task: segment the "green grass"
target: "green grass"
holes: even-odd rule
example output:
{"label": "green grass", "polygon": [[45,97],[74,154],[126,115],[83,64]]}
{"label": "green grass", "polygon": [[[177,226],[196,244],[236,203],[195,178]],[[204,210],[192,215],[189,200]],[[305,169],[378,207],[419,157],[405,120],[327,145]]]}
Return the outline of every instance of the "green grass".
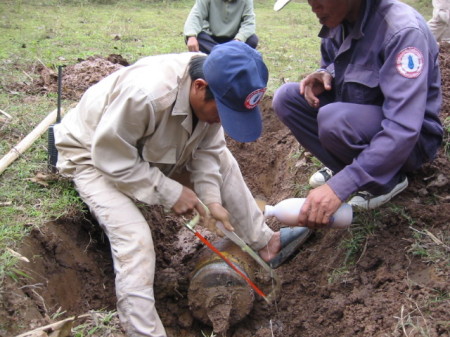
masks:
{"label": "green grass", "polygon": [[339,249],[343,251],[344,257],[341,265],[335,269],[331,271],[328,281],[331,283],[344,279],[354,265],[355,266],[365,253],[367,243],[374,234],[379,223],[378,219],[379,217],[379,210],[359,210],[358,212],[354,213],[353,224],[348,230],[348,234],[339,244]]}
{"label": "green grass", "polygon": [[448,158],[450,159],[450,117],[447,117],[444,121],[443,125],[445,132],[445,138],[444,136],[443,144],[444,150]]}
{"label": "green grass", "polygon": [[117,312],[113,311],[92,311],[89,318],[82,324],[75,326],[72,331],[74,337],[104,336],[109,336],[114,334],[114,332],[120,332],[120,328],[118,323],[118,319]]}
{"label": "green grass", "polygon": [[447,261],[447,266],[450,260],[450,240],[449,236],[444,233],[440,233],[439,237],[434,235],[430,231],[426,230],[419,230],[410,225],[410,229],[414,232],[412,236],[414,240],[408,251],[412,255],[421,257],[421,259],[430,264],[434,263],[438,263],[442,261]]}
{"label": "green grass", "polygon": [[[0,45],[9,47],[0,49],[0,57],[6,70],[8,64],[26,65],[41,62],[50,67],[62,64],[74,64],[80,58],[96,55],[120,54],[131,63],[144,56],[158,54],[182,52],[186,50],[182,33],[185,19],[192,5],[192,1],[169,2],[127,1],[109,5],[96,4],[86,5],[84,1],[71,1],[65,2],[48,0],[35,3],[31,1],[8,2],[0,4],[3,20],[0,26]],[[272,11],[273,1],[259,1],[254,4],[257,17],[257,33],[261,39],[259,49],[263,55],[270,71],[269,90],[274,91],[283,80],[298,80],[305,74],[317,68],[319,63],[319,40],[317,36],[319,25],[306,2],[289,4],[289,9],[278,12]],[[20,70],[12,71],[19,80],[27,80],[26,75]]]}

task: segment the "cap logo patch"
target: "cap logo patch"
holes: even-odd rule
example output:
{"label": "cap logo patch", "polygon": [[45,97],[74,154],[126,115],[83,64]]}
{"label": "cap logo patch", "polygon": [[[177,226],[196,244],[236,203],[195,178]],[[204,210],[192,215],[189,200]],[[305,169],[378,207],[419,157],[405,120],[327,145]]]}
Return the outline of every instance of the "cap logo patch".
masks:
{"label": "cap logo patch", "polygon": [[421,73],[423,69],[424,58],[420,50],[414,47],[409,47],[404,49],[397,55],[396,64],[397,69],[399,73],[403,76],[407,78],[417,78]]}
{"label": "cap logo patch", "polygon": [[258,105],[262,98],[266,90],[266,88],[260,88],[262,89],[258,89],[249,94],[245,100],[245,107],[248,109],[252,109],[256,107]]}

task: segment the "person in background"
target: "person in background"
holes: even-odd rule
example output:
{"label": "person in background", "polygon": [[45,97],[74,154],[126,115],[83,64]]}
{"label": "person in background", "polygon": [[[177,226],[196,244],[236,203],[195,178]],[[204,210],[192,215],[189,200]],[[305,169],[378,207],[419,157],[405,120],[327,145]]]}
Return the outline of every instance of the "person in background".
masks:
{"label": "person in background", "polygon": [[438,42],[450,42],[450,0],[432,0],[433,8],[433,13],[432,18],[428,21],[428,25],[433,34]]}
{"label": "person in background", "polygon": [[299,83],[287,83],[280,87],[274,95],[273,107],[279,118],[288,126],[299,142],[325,165],[324,169],[317,172],[310,178],[310,184],[313,188],[308,194],[299,217],[299,224],[319,229],[328,223],[332,215],[345,200],[355,207],[371,209],[381,206],[408,186],[407,174],[419,169],[423,164],[434,159],[443,139],[443,130],[439,117],[441,102],[441,80],[438,59],[438,46],[423,17],[414,9],[401,1],[393,0],[308,0],[309,5],[322,26],[319,36],[321,40],[321,68],[310,74]]}
{"label": "person in background", "polygon": [[[275,268],[285,261],[308,237],[310,230],[306,228],[284,228],[277,232],[272,231],[266,224],[262,213],[244,181],[237,162],[226,146],[224,131],[239,142],[255,141],[262,132],[262,122],[258,105],[266,90],[268,71],[259,52],[240,42],[233,41],[214,48],[209,56],[191,52],[146,57],[129,66],[113,73],[88,89],[76,107],[68,112],[55,128],[55,143],[58,150],[57,168],[62,175],[72,179],[79,194],[109,238],[116,277],[117,310],[122,324],[128,336],[166,337],[166,332],[156,310],[153,286],[156,260],[151,230],[135,201],[150,205],[161,205],[177,214],[189,213],[195,210],[203,217],[203,224],[214,230],[216,221],[221,221],[228,230],[234,230],[267,262]],[[187,175],[191,178],[184,185],[179,182],[180,178]],[[211,211],[209,217],[203,205]]]}
{"label": "person in background", "polygon": [[194,52],[200,51],[209,54],[215,45],[220,44],[234,40],[244,42],[253,48],[257,48],[258,38],[255,32],[255,15],[253,7],[253,0],[196,0],[188,16],[184,26],[184,31],[185,41],[189,51]]}

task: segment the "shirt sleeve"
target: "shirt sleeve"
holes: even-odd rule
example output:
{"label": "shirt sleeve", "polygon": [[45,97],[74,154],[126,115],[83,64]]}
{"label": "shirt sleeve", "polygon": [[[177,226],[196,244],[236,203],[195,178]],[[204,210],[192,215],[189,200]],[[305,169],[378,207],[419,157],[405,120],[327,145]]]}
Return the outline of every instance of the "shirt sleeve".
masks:
{"label": "shirt sleeve", "polygon": [[92,157],[95,167],[99,170],[123,193],[136,200],[149,204],[159,204],[171,209],[181,194],[182,185],[164,175],[157,167],[153,167],[141,158],[138,149],[138,141],[147,134],[152,132],[149,128],[154,125],[155,114],[151,103],[146,94],[131,87],[123,89],[110,101],[94,134],[92,148]]}
{"label": "shirt sleeve", "polygon": [[209,7],[210,5],[209,0],[196,0],[196,1],[189,14],[185,22],[184,29],[184,36],[197,36],[202,30],[203,26],[203,22],[208,19]]}
{"label": "shirt sleeve", "polygon": [[407,28],[399,32],[388,40],[384,48],[384,62],[380,69],[380,87],[384,97],[384,101],[382,105],[383,119],[381,125],[381,129],[371,140],[369,146],[364,149],[353,162],[331,178],[329,182],[330,186],[343,201],[351,194],[358,190],[363,190],[374,183],[381,185],[388,183],[399,171],[412,151],[418,139],[424,120],[428,91],[428,71],[431,60],[431,54],[427,44],[427,40],[422,31],[414,28]]}
{"label": "shirt sleeve", "polygon": [[244,10],[242,16],[242,21],[238,32],[235,37],[237,39],[244,42],[252,35],[255,34],[256,28],[256,19],[253,6],[253,0],[247,0],[245,3]]}
{"label": "shirt sleeve", "polygon": [[223,128],[219,124],[209,127],[208,133],[201,142],[193,155],[193,157],[187,167],[188,171],[191,172],[191,178],[194,183],[195,190],[201,200],[206,204],[215,202],[222,203],[220,189],[221,184],[222,186],[222,177],[220,171],[220,156],[224,150],[226,145]]}

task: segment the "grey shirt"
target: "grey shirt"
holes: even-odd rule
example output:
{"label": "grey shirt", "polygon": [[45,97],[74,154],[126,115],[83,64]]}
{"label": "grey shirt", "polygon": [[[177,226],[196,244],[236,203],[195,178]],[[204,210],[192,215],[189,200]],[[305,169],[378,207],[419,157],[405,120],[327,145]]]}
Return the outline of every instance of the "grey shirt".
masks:
{"label": "grey shirt", "polygon": [[196,36],[202,31],[212,36],[234,38],[244,42],[252,35],[255,34],[255,14],[253,8],[253,0],[238,0],[234,1],[214,0],[197,0],[190,12],[184,27],[184,36]]}

